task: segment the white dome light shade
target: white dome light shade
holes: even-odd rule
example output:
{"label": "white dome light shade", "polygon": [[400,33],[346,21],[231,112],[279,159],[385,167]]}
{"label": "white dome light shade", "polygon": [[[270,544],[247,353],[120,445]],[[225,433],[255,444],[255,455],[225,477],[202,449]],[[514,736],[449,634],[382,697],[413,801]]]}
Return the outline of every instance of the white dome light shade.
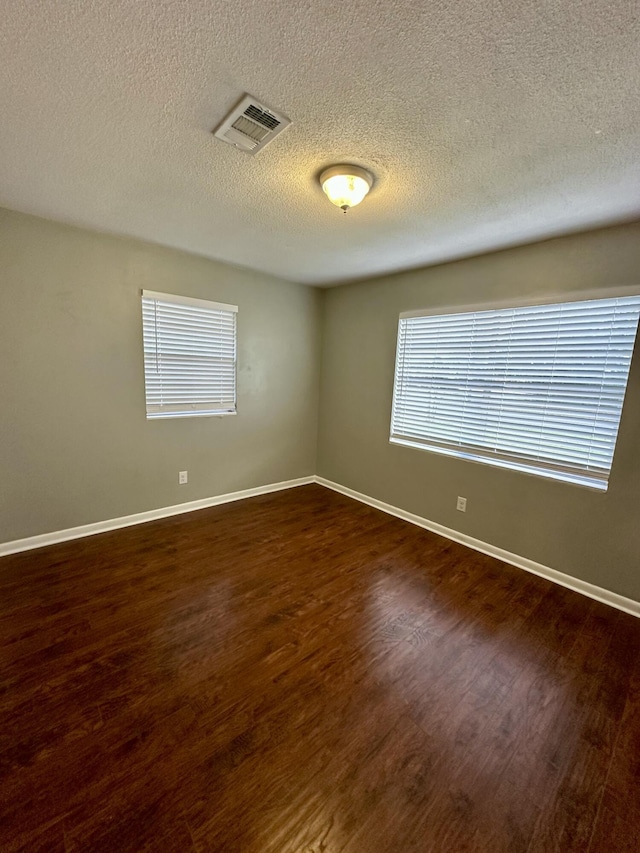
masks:
{"label": "white dome light shade", "polygon": [[332,203],[346,212],[350,208],[360,203],[368,193],[373,183],[373,177],[369,171],[357,166],[344,164],[330,167],[322,172],[320,176],[320,183],[326,195]]}

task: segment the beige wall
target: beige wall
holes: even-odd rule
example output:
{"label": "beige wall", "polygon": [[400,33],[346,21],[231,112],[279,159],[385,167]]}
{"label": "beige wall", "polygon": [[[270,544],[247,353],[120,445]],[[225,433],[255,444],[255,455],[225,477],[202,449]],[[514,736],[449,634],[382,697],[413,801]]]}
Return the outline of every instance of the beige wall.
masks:
{"label": "beige wall", "polygon": [[[315,472],[318,382],[320,293],[316,290],[148,244],[102,235],[7,211],[0,211],[0,381],[2,392],[0,419],[0,542],[311,474]],[[142,288],[237,304],[239,337],[238,415],[234,417],[146,421],[145,413],[140,296]],[[189,470],[189,485],[177,486],[178,470]]]}
{"label": "beige wall", "polygon": [[[634,359],[609,491],[603,493],[390,444],[388,440],[398,313],[411,309],[498,303],[503,300],[640,285],[640,224],[599,231],[322,292],[145,243],[102,235],[0,210],[0,542],[61,529],[315,473],[515,553],[635,599],[640,598],[640,356]],[[140,301],[142,287],[239,304],[238,417],[147,421],[145,416]],[[468,497],[467,514],[454,510],[457,494]],[[177,472],[189,470],[189,485],[177,486]],[[318,383],[322,336],[321,406],[318,420]]]}
{"label": "beige wall", "polygon": [[[640,355],[633,362],[609,490],[604,493],[388,443],[398,314],[402,311],[444,306],[493,305],[503,300],[596,290],[632,285],[640,287],[640,223],[569,237],[418,271],[332,289],[325,294],[318,464],[318,474],[361,492],[553,568],[627,596],[640,600]],[[455,511],[456,496],[468,497],[467,514]]]}

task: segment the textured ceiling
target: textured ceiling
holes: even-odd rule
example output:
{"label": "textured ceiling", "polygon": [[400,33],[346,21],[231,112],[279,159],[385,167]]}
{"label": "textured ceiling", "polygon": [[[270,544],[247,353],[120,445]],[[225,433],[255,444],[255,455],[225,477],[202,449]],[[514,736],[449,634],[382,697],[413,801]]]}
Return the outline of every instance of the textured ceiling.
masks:
{"label": "textured ceiling", "polygon": [[[640,65],[639,61],[640,7],[632,0],[420,0],[3,0],[0,36],[0,205],[102,230],[139,237],[307,283],[326,284],[444,260],[640,215]],[[293,125],[254,158],[214,139],[211,131],[246,90],[292,119]],[[376,176],[375,188],[362,205],[345,216],[326,201],[315,179],[322,166],[346,160],[366,165]]]}

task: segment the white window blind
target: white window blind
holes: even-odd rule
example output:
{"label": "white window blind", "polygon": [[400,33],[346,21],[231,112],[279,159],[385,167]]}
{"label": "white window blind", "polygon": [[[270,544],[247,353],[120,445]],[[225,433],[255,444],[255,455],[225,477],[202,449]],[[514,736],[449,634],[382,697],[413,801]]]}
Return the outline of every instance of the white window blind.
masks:
{"label": "white window blind", "polygon": [[147,418],[160,418],[231,414],[236,412],[236,306],[148,291],[142,292],[144,359]]}
{"label": "white window blind", "polygon": [[464,313],[400,317],[390,441],[600,488],[607,489],[640,312],[640,298],[636,296]]}

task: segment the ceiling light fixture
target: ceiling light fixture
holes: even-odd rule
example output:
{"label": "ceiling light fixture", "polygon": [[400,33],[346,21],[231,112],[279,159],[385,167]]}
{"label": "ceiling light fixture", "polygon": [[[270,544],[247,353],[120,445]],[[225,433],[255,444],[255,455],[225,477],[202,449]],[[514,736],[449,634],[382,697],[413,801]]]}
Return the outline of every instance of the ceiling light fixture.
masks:
{"label": "ceiling light fixture", "polygon": [[331,202],[345,212],[350,208],[360,203],[368,193],[373,183],[373,175],[367,170],[357,166],[348,164],[330,166],[320,174],[319,180],[323,190]]}

